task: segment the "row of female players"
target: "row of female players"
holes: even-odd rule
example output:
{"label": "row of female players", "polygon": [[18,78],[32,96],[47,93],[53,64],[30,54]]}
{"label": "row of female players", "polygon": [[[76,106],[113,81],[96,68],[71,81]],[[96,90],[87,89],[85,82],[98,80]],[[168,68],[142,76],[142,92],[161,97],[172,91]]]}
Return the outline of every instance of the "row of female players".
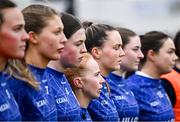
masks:
{"label": "row of female players", "polygon": [[[171,85],[172,92],[168,97],[161,83],[160,77],[164,74],[174,71],[179,71],[179,64],[178,57],[180,48],[174,46],[180,46],[178,34],[174,42],[167,34],[157,31],[149,32],[139,37],[135,32],[125,28],[116,28],[106,24],[101,24],[89,22],[85,22],[81,23],[77,18],[69,14],[65,13],[60,14],[53,9],[47,6],[34,4],[27,7],[20,11],[12,1],[6,0],[0,0],[0,81],[0,120],[7,121],[15,120],[20,121],[73,121],[145,121],[172,121],[178,117],[178,96],[176,96],[176,89]],[[162,84],[169,87],[166,83],[171,83],[167,81]],[[173,107],[177,109],[174,114]],[[179,80],[178,76],[175,78]]]}

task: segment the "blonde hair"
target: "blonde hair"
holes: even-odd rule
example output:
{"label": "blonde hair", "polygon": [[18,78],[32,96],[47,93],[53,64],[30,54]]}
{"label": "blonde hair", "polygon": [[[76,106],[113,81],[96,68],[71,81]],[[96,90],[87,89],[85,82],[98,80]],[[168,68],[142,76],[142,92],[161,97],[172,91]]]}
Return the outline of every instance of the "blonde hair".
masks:
{"label": "blonde hair", "polygon": [[39,89],[39,85],[38,81],[36,81],[27,65],[24,60],[12,59],[8,60],[8,62],[7,67],[5,72],[9,74],[11,78],[11,76],[12,76],[18,79],[22,80],[28,84],[32,87],[37,90]]}
{"label": "blonde hair", "polygon": [[[22,10],[23,15],[25,20],[25,29],[28,33],[31,31],[36,32],[34,33],[39,34],[42,32],[43,28],[47,26],[48,22],[48,20],[52,19],[55,15],[59,16],[59,13],[55,10],[50,7],[44,5],[36,4],[32,4],[34,5],[30,5]],[[12,59],[8,61],[8,65],[6,71],[10,76],[14,76],[16,78],[24,81],[31,86],[37,90],[39,89],[39,82],[34,79],[33,74],[32,74],[25,61],[25,59],[22,60]],[[27,43],[26,48],[27,51],[28,47],[29,43]]]}

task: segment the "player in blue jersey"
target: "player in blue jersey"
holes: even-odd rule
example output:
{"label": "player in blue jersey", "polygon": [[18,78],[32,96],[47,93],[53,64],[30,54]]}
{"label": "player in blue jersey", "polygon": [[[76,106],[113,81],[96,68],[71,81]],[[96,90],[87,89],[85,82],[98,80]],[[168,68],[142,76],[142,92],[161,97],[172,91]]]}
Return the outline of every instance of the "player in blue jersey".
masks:
{"label": "player in blue jersey", "polygon": [[142,121],[173,121],[174,119],[174,115],[173,111],[172,106],[166,93],[161,84],[160,76],[171,71],[174,65],[177,58],[175,54],[175,47],[172,39],[167,35],[161,32],[156,31],[152,31],[145,34],[145,35],[141,36],[141,41],[142,47],[141,49],[144,55],[144,59],[141,60],[141,67],[140,71],[138,71],[133,75],[126,80],[127,84],[133,92],[137,101],[138,101],[140,114],[139,112],[139,120]]}
{"label": "player in blue jersey", "polygon": [[26,41],[28,38],[28,36],[24,29],[25,23],[23,16],[21,12],[14,3],[8,0],[1,0],[0,3],[0,121],[19,121],[21,120],[21,116],[18,105],[17,104],[7,84],[4,72],[5,69],[9,58],[15,58],[21,59],[24,57],[25,51]]}
{"label": "player in blue jersey", "polygon": [[143,55],[140,48],[141,48],[141,44],[139,36],[134,32],[128,29],[124,28],[117,28],[121,36],[123,44],[123,46],[122,46],[126,56],[122,57],[122,61],[120,65],[120,70],[115,71],[109,74],[109,78],[113,81],[109,83],[111,90],[111,97],[113,100],[116,106],[120,119],[120,121],[124,121],[128,122],[129,121],[133,122],[134,121],[138,121],[139,111],[138,103],[137,102],[132,91],[129,89],[125,82],[125,79],[129,76],[127,75],[137,70],[141,58],[142,60],[143,56]]}
{"label": "player in blue jersey", "polygon": [[55,61],[51,61],[46,69],[44,76],[44,80],[49,79],[50,79],[50,85],[52,89],[52,94],[53,94],[56,101],[56,104],[58,112],[58,121],[80,121],[82,120],[81,111],[79,104],[64,74],[64,69],[68,67],[73,67],[79,65],[79,64],[83,57],[84,53],[86,53],[86,50],[84,42],[86,38],[85,35],[85,31],[82,27],[81,23],[77,18],[72,15],[66,13],[62,13],[61,16],[62,21],[64,26],[64,31],[66,38],[67,36],[67,41],[65,45],[64,51],[62,52],[60,60]]}
{"label": "player in blue jersey", "polygon": [[82,115],[83,121],[92,121],[87,109],[88,106],[91,100],[99,97],[101,92],[102,84],[104,81],[104,80],[100,74],[100,70],[98,65],[96,61],[94,60],[90,54],[86,53],[82,61],[81,61],[79,66],[71,68],[67,68],[65,71],[66,76],[80,104],[82,111]]}
{"label": "player in blue jersey", "polygon": [[121,60],[124,55],[124,52],[121,47],[122,47],[122,42],[121,37],[118,31],[113,27],[109,25],[103,24],[97,24],[90,22],[84,22],[84,26],[86,29],[86,40],[85,42],[87,50],[91,53],[93,57],[97,62],[100,68],[100,72],[101,74],[107,82],[106,81],[103,85],[102,91],[99,98],[95,100],[92,100],[88,107],[88,110],[92,118],[92,120],[99,121],[118,121],[119,119],[118,113],[115,105],[113,101],[110,97],[110,95],[108,91],[107,83],[111,82],[111,81],[108,77],[109,73],[120,68],[120,64]]}
{"label": "player in blue jersey", "polygon": [[[57,120],[57,111],[55,101],[49,92],[51,90],[49,86],[47,81],[43,81],[42,79],[44,72],[46,66],[50,60],[56,60],[60,58],[60,54],[64,47],[66,40],[65,36],[63,32],[63,25],[58,13],[53,9],[47,6],[34,4],[27,7],[22,10],[26,23],[25,28],[29,35],[28,46],[27,44],[25,59],[25,64],[21,61],[11,62],[11,69],[15,72],[11,75],[15,76],[9,79],[8,82],[12,90],[20,109],[22,116],[22,120],[31,121],[29,120],[38,121],[53,121]],[[33,75],[35,80],[34,80],[28,76]]]}

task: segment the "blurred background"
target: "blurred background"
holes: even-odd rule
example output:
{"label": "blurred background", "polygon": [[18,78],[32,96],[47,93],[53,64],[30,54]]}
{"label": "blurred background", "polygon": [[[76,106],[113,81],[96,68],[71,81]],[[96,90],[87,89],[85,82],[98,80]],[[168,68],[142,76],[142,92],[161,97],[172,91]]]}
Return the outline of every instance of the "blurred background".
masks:
{"label": "blurred background", "polygon": [[67,12],[73,14],[78,17],[83,21],[86,20],[93,21],[110,24],[116,26],[125,27],[133,30],[137,33],[139,34],[143,34],[149,31],[156,30],[162,31],[171,35],[172,36],[174,36],[176,32],[180,29],[180,0],[12,0],[22,9],[27,6],[35,3],[47,5],[52,7],[57,10],[61,12]]}

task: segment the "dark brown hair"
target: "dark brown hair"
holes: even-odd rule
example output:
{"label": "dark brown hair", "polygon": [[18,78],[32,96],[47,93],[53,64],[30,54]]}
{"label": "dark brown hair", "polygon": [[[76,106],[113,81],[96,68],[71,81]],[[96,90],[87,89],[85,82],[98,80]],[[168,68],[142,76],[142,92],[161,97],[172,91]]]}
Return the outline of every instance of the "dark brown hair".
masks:
{"label": "dark brown hair", "polygon": [[144,56],[144,57],[145,58],[141,59],[141,63],[143,66],[146,61],[147,59],[147,54],[149,50],[153,50],[154,52],[158,53],[159,50],[163,45],[168,38],[169,38],[171,37],[166,34],[162,32],[156,31],[152,31],[150,32],[149,32],[141,36],[140,35],[142,47],[141,48],[142,52]]}
{"label": "dark brown hair", "polygon": [[4,21],[3,14],[2,10],[4,9],[17,7],[16,4],[9,0],[0,0],[0,30],[1,28],[1,27]]}
{"label": "dark brown hair", "polygon": [[130,41],[130,37],[138,36],[137,35],[137,34],[131,30],[130,29],[117,27],[118,28],[116,28],[119,33],[120,33],[122,40],[122,44],[123,42],[122,48],[124,48]]}
{"label": "dark brown hair", "polygon": [[67,39],[68,39],[76,32],[80,29],[83,28],[83,27],[79,19],[76,17],[70,14],[66,13],[61,13],[61,17],[64,27],[64,33]]}
{"label": "dark brown hair", "polygon": [[96,24],[91,22],[85,21],[84,23],[83,21],[83,26],[85,29],[86,35],[86,39],[85,44],[88,51],[89,52],[91,52],[92,48],[95,47],[100,47],[105,43],[103,42],[107,39],[107,35],[108,36],[106,32],[111,31],[117,30],[115,28],[109,25],[105,24]]}

